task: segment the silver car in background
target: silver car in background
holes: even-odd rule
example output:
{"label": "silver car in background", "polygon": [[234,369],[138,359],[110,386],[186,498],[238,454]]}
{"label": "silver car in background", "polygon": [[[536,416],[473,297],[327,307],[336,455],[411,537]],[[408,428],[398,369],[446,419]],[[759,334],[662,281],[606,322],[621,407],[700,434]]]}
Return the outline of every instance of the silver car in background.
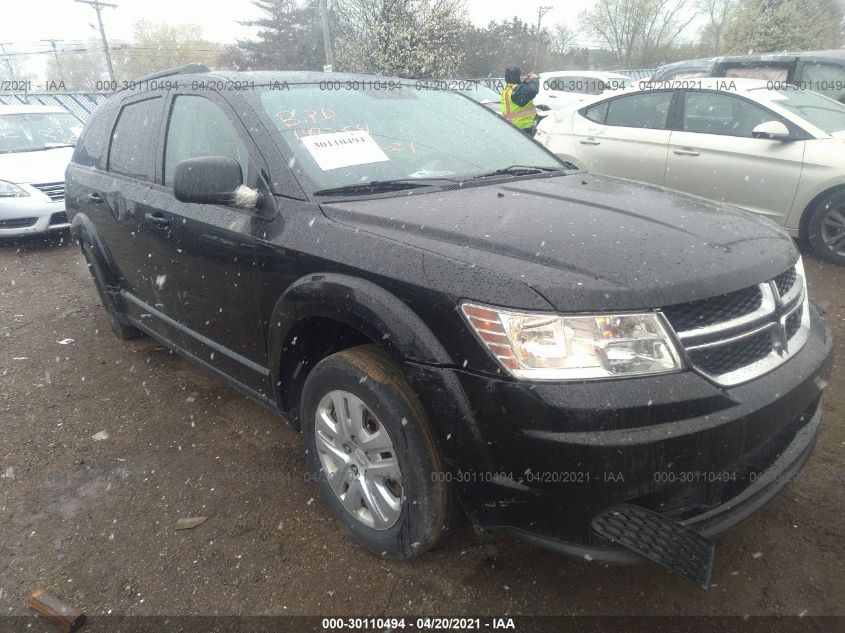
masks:
{"label": "silver car in background", "polygon": [[845,266],[845,105],[821,95],[776,82],[734,78],[699,78],[661,83],[641,82],[639,87],[577,104],[548,118],[538,128],[536,139],[562,159],[588,171],[652,183],[760,213],[786,228],[793,237],[806,237],[816,254],[825,260]]}
{"label": "silver car in background", "polygon": [[83,126],[81,121],[62,108],[36,105],[0,105],[0,238],[17,236],[64,229],[70,227],[65,210],[65,171]]}

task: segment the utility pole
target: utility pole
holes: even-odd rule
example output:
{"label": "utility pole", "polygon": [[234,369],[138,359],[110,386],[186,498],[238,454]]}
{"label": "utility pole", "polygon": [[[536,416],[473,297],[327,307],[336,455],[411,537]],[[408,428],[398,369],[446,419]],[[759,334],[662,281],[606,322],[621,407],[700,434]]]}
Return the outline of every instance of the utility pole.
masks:
{"label": "utility pole", "polygon": [[44,42],[48,42],[51,44],[58,70],[61,83],[64,83],[64,78],[63,71],[57,50],[56,43],[64,40],[52,39],[46,39],[40,40]]}
{"label": "utility pole", "polygon": [[329,16],[327,6],[327,0],[319,0],[319,10],[321,15],[321,19],[323,36],[326,61],[326,65],[330,67],[334,71],[334,56],[330,33]]}
{"label": "utility pole", "polygon": [[540,52],[542,40],[541,23],[544,16],[555,7],[550,6],[542,6],[538,8],[537,38],[536,54],[535,61],[535,72],[540,72]]}
{"label": "utility pole", "polygon": [[0,51],[2,51],[3,55],[9,74],[9,78],[10,80],[14,79],[14,71],[12,67],[10,58],[10,54],[6,52],[5,46],[13,43],[7,42],[5,43],[0,43]]}
{"label": "utility pole", "polygon": [[99,0],[73,0],[76,2],[90,5],[94,8],[96,12],[105,56],[111,82],[115,82],[115,76],[106,36],[101,15],[101,10],[106,7],[117,8],[116,4],[102,2]]}

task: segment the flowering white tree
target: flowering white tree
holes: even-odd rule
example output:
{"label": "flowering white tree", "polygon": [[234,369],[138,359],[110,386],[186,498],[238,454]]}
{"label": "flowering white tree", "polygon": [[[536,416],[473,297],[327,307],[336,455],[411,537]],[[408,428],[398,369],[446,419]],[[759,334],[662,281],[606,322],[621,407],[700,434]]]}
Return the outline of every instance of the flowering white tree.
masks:
{"label": "flowering white tree", "polygon": [[334,30],[337,61],[345,70],[373,72],[388,75],[419,78],[455,76],[463,59],[464,48],[461,44],[461,37],[467,28],[466,14],[463,0],[338,0],[334,4]]}

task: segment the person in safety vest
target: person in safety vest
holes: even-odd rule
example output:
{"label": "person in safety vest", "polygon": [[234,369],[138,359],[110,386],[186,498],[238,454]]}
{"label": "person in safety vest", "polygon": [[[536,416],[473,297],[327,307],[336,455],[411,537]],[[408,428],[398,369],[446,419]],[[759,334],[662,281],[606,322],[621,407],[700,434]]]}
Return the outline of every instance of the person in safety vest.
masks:
{"label": "person in safety vest", "polygon": [[531,71],[523,80],[520,68],[507,68],[505,75],[506,84],[501,95],[501,106],[502,116],[507,120],[530,135],[532,131],[532,126],[536,113],[533,100],[539,91],[539,76]]}

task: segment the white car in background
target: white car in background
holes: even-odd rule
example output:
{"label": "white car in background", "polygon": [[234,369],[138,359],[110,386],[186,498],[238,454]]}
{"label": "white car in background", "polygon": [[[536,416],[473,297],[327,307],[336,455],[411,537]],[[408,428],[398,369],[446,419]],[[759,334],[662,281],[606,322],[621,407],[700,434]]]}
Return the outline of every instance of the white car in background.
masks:
{"label": "white car in background", "polygon": [[596,96],[629,88],[635,85],[637,81],[618,73],[591,71],[553,71],[540,73],[540,90],[534,101],[538,119],[537,123],[553,111],[564,109],[576,103],[591,99]]}
{"label": "white car in background", "polygon": [[571,106],[540,123],[535,139],[568,163],[585,170],[659,185],[760,213],[788,229],[792,237],[806,237],[818,257],[845,266],[845,105],[819,94],[786,86],[774,91],[764,80],[731,78],[697,79],[660,83]]}
{"label": "white car in background", "polygon": [[65,171],[84,125],[80,120],[62,108],[34,105],[0,105],[0,237],[17,236],[69,228],[64,201]]}

